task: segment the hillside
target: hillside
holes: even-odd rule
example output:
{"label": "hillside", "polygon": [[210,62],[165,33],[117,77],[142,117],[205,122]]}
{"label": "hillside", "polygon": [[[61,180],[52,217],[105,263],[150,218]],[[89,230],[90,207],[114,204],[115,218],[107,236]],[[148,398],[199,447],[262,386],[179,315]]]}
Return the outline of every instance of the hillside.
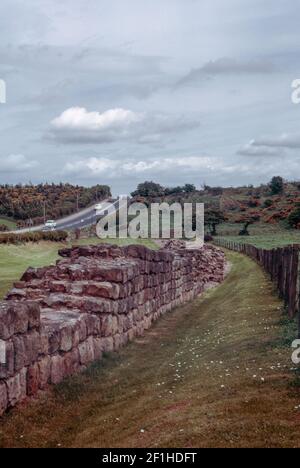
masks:
{"label": "hillside", "polygon": [[285,182],[280,178],[274,177],[271,183],[257,187],[251,186],[235,187],[210,187],[205,185],[202,190],[198,190],[190,183],[182,187],[166,188],[152,182],[141,183],[133,194],[135,200],[142,201],[147,203],[165,201],[169,203],[180,202],[180,203],[193,202],[204,203],[206,213],[213,209],[223,214],[226,222],[219,226],[218,230],[224,234],[238,234],[242,226],[248,221],[252,231],[261,233],[270,232],[292,228],[300,229],[300,212],[291,220],[290,214],[300,206],[300,184],[296,182]]}
{"label": "hillside", "polygon": [[84,208],[98,201],[111,196],[110,188],[105,185],[97,185],[89,188],[60,183],[62,184],[16,185],[0,185],[0,217],[7,217],[17,221],[20,226],[42,223],[44,219],[44,213],[47,218],[56,219],[70,214],[76,211],[77,208]]}

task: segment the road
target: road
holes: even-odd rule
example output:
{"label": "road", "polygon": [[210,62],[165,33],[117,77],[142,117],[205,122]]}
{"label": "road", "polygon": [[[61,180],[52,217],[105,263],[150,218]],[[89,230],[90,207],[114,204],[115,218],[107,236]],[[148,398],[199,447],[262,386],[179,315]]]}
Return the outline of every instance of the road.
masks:
{"label": "road", "polygon": [[[73,230],[79,228],[83,228],[88,227],[96,223],[97,220],[107,212],[109,214],[113,213],[113,212],[118,206],[119,201],[118,200],[110,204],[107,199],[99,203],[106,207],[101,210],[96,211],[95,208],[98,203],[76,213],[69,216],[56,221],[56,230]],[[33,226],[35,227],[21,229],[13,232],[17,233],[21,233],[39,231],[43,229],[45,225]]]}

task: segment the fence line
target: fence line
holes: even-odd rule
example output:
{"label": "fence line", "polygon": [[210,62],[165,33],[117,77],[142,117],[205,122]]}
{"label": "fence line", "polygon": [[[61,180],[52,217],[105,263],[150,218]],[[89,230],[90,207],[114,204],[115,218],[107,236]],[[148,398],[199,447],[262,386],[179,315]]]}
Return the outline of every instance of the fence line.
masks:
{"label": "fence line", "polygon": [[[299,308],[300,280],[300,245],[296,244],[280,248],[276,248],[269,250],[256,247],[250,244],[245,244],[228,240],[223,238],[218,239],[214,239],[214,243],[219,246],[245,254],[260,264],[263,268],[270,276],[278,291],[280,296],[284,301],[289,316],[292,320],[297,314],[300,318]],[[299,319],[298,330],[298,334],[300,338],[300,321]]]}

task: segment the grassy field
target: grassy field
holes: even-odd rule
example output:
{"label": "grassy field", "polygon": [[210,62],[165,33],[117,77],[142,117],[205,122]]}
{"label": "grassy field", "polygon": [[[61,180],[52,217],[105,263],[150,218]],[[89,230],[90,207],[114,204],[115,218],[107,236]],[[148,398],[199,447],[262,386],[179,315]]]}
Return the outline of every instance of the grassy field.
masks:
{"label": "grassy field", "polygon": [[[19,279],[24,271],[29,267],[39,267],[52,264],[58,259],[58,250],[63,247],[66,247],[66,244],[55,243],[51,242],[41,242],[36,244],[31,243],[19,245],[0,245],[0,298],[2,298],[12,286],[13,282]],[[124,245],[141,242],[145,245],[151,248],[156,248],[156,246],[151,240],[139,241],[134,241],[130,239],[119,240],[117,239],[113,239],[109,242]],[[87,244],[93,244],[103,242],[97,238],[92,239],[83,239],[76,242],[82,245]]]}
{"label": "grassy field", "polygon": [[[251,236],[256,235],[256,236],[284,234],[294,232],[297,234],[297,231],[288,231],[284,228],[277,224],[275,225],[261,222],[251,225],[248,230]],[[218,226],[217,230],[219,235],[226,236],[238,236],[239,231],[243,228],[243,224],[235,223],[230,223],[226,222]],[[300,237],[300,231],[299,233],[299,239]]]}
{"label": "grassy field", "polygon": [[294,326],[284,318],[281,301],[274,295],[271,283],[256,263],[244,256],[229,251],[228,258],[232,264],[232,269],[224,283],[196,300],[166,315],[142,338],[136,340],[118,353],[109,355],[102,361],[93,365],[84,373],[66,381],[42,396],[5,416],[0,425],[0,446],[5,447],[269,447],[299,447],[300,414],[299,409],[299,391],[292,370],[290,343],[295,336]]}
{"label": "grassy field", "polygon": [[226,240],[230,240],[235,242],[246,243],[254,245],[257,247],[268,249],[294,244],[300,244],[300,231],[286,231],[281,232],[272,232],[261,234],[246,236],[225,236]]}
{"label": "grassy field", "polygon": [[1,218],[0,216],[0,224],[5,225],[7,226],[9,230],[12,230],[16,229],[17,225],[17,223],[13,220],[11,220],[7,218]]}

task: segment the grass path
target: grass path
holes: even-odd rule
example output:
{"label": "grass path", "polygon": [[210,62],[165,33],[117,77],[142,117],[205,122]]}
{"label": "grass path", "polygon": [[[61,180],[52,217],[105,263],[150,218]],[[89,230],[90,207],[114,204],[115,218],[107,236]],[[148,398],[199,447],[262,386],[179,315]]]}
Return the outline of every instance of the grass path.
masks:
{"label": "grass path", "polygon": [[291,384],[295,379],[291,370],[290,349],[284,346],[293,336],[282,317],[282,304],[273,293],[271,284],[260,268],[247,257],[231,252],[227,256],[234,266],[224,283],[193,302],[170,313],[160,320],[146,335],[125,348],[118,354],[107,356],[103,361],[92,366],[88,371],[61,384],[46,395],[5,416],[0,425],[0,445],[4,447],[175,447],[287,447],[300,446],[300,411],[294,408],[300,404],[299,390]]}

